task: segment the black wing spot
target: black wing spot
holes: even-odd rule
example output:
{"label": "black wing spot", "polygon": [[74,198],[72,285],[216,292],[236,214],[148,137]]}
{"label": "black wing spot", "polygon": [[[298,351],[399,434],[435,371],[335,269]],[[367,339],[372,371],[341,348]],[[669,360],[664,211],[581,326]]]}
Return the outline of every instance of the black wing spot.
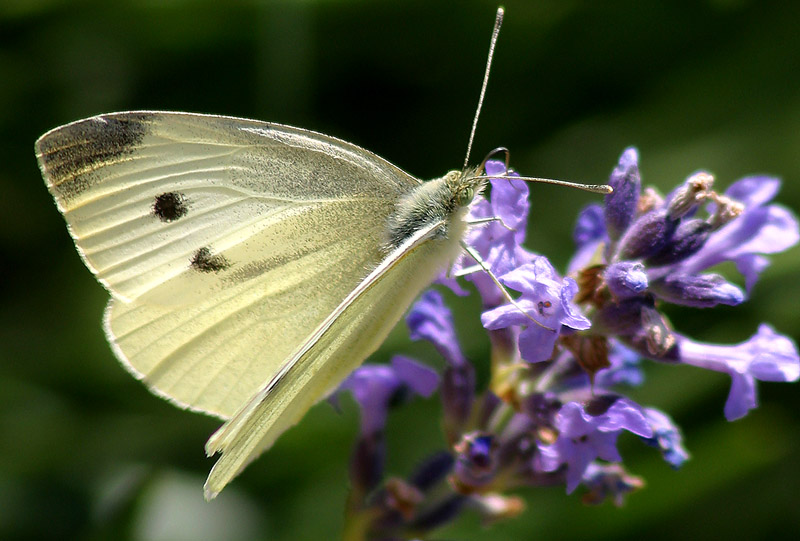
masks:
{"label": "black wing spot", "polygon": [[157,196],[153,205],[153,212],[162,222],[172,222],[186,215],[188,211],[188,207],[186,198],[183,194],[175,192],[167,192]]}
{"label": "black wing spot", "polygon": [[214,272],[218,272],[226,269],[230,267],[229,261],[222,255],[212,255],[210,248],[206,247],[202,247],[196,251],[191,261],[191,267],[198,271],[207,273]]}

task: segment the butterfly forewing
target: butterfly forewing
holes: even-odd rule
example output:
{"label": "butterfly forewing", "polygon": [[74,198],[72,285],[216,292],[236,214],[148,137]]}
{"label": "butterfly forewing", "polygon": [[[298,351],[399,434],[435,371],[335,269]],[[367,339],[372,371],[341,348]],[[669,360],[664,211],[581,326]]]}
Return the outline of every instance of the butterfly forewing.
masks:
{"label": "butterfly forewing", "polygon": [[308,131],[262,122],[194,114],[137,112],[98,116],[53,130],[37,141],[37,154],[45,179],[88,266],[115,296],[106,313],[106,329],[120,359],[139,377],[145,377],[154,390],[186,406],[228,417],[279,369],[284,360],[382,259],[385,224],[398,199],[420,183],[379,157],[348,143]]}
{"label": "butterfly forewing", "polygon": [[[365,223],[372,225],[385,221],[397,198],[417,185],[418,181],[371,153],[343,141],[304,130],[255,121],[181,113],[136,113],[103,114],[50,131],[37,142],[37,155],[49,187],[66,218],[77,245],[90,268],[115,295],[124,299],[136,298],[178,274],[191,270],[192,261],[209,270],[225,265],[219,252],[245,242],[264,228],[283,221],[284,217],[301,213],[308,207],[334,201],[344,204],[354,199],[372,202],[358,209],[362,214],[350,216],[354,234]],[[173,302],[162,296],[160,302]],[[286,241],[293,233],[286,230]]]}

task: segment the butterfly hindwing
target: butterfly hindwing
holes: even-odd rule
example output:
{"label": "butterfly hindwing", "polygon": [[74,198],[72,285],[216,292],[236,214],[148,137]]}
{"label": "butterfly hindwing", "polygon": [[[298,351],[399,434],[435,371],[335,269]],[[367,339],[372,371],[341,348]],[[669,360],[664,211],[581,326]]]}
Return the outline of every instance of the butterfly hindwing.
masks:
{"label": "butterfly hindwing", "polygon": [[212,498],[251,461],[267,448],[288,428],[297,423],[311,406],[329,393],[381,343],[415,297],[460,250],[459,240],[464,231],[454,229],[450,238],[436,235],[442,223],[432,222],[422,228],[389,254],[332,312],[258,393],[209,439],[206,448],[207,454],[222,453],[211,472],[205,486],[206,498]]}

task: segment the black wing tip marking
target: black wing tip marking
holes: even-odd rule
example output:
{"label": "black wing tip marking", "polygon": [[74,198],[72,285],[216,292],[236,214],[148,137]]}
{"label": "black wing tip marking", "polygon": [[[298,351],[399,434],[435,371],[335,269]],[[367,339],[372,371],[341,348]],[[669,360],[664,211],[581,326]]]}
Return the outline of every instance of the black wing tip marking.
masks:
{"label": "black wing tip marking", "polygon": [[130,155],[141,143],[147,131],[147,121],[153,118],[151,114],[135,113],[103,115],[79,121],[54,129],[41,137],[36,143],[36,152],[42,172],[50,185],[63,197],[75,197],[89,187],[91,183],[84,179],[86,175],[123,156]]}
{"label": "black wing tip marking", "polygon": [[219,254],[213,255],[209,247],[202,247],[195,252],[191,261],[191,267],[198,271],[206,273],[219,272],[228,269],[231,265],[227,258]]}
{"label": "black wing tip marking", "polygon": [[165,192],[155,197],[152,208],[153,214],[163,222],[173,222],[183,217],[188,213],[189,207],[187,198],[184,194],[177,192]]}

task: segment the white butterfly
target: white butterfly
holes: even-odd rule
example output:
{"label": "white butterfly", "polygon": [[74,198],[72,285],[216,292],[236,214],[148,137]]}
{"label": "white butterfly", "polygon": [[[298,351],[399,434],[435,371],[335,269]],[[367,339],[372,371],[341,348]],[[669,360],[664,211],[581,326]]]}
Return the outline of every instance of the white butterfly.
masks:
{"label": "white butterfly", "polygon": [[119,360],[136,377],[144,380],[151,390],[182,407],[230,419],[207,441],[207,454],[222,453],[206,483],[206,496],[211,499],[239,472],[375,350],[420,291],[460,252],[468,204],[487,181],[473,170],[457,172],[423,183],[363,148],[321,134],[280,125],[226,117],[167,112],[125,112],[88,118],[50,131],[35,143],[41,171],[87,266],[112,295],[105,314],[105,332]]}

